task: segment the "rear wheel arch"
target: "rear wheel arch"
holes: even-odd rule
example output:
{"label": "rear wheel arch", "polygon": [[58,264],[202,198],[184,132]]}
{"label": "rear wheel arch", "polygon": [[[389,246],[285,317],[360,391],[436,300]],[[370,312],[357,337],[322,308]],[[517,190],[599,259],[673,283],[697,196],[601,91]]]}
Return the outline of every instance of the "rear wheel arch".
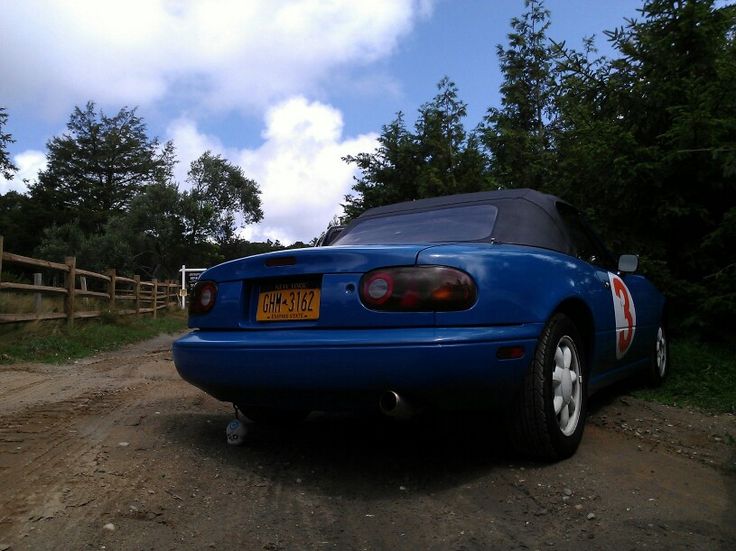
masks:
{"label": "rear wheel arch", "polygon": [[556,315],[561,313],[566,315],[575,325],[579,333],[585,348],[583,352],[585,369],[588,373],[591,368],[592,361],[593,343],[595,331],[595,326],[592,313],[588,306],[581,300],[577,298],[569,298],[558,305],[554,312],[550,315],[550,319]]}
{"label": "rear wheel arch", "polygon": [[662,305],[660,317],[661,323],[666,331],[669,333],[670,327],[670,320],[669,303],[665,300]]}

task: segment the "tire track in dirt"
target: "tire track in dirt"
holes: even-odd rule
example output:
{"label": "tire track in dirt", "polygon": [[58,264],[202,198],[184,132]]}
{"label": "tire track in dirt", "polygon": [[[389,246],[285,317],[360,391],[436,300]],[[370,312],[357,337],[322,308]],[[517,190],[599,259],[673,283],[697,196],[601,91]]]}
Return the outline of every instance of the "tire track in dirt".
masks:
{"label": "tire track in dirt", "polygon": [[74,365],[57,368],[56,372],[40,375],[39,371],[51,371],[55,366],[28,366],[23,382],[23,367],[14,369],[9,386],[3,392],[4,406],[0,420],[0,485],[6,489],[0,495],[0,533],[25,525],[26,533],[36,527],[30,525],[61,516],[69,508],[81,507],[102,499],[98,487],[86,488],[88,480],[94,478],[97,468],[106,461],[115,426],[130,424],[125,416],[135,418],[135,411],[142,401],[136,395],[145,396],[146,387],[164,380],[178,380],[165,359],[168,349],[140,354],[125,354],[126,360],[134,362],[122,364],[113,357],[98,359],[93,369]]}
{"label": "tire track in dirt", "polygon": [[[74,483],[74,479],[80,476],[88,476],[98,462],[104,441],[110,436],[110,431],[123,412],[131,406],[123,406],[138,390],[136,386],[89,391],[73,399],[30,409],[13,417],[13,423],[4,424],[0,432],[0,454],[2,458],[2,478],[8,488],[0,498],[0,525],[29,514],[28,520],[35,522],[59,514],[60,505],[69,500],[60,497],[68,492],[61,486]],[[58,483],[59,474],[63,477],[62,484]],[[110,416],[110,412],[117,412],[116,416]]]}

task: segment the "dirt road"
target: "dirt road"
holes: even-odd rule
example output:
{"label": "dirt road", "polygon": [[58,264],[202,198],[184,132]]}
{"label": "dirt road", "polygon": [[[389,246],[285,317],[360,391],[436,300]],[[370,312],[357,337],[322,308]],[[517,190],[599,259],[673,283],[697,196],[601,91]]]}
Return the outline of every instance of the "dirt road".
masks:
{"label": "dirt road", "polygon": [[377,418],[315,414],[297,428],[276,430],[253,425],[245,447],[226,446],[224,428],[233,415],[229,406],[215,401],[179,379],[170,359],[170,336],[64,366],[29,365],[0,367],[0,551],[23,549],[551,549],[677,549],[736,549],[736,420],[732,415],[711,416],[642,402],[620,393],[596,398],[579,453],[571,459],[552,465],[513,462],[498,446],[488,422],[421,419],[403,423]]}

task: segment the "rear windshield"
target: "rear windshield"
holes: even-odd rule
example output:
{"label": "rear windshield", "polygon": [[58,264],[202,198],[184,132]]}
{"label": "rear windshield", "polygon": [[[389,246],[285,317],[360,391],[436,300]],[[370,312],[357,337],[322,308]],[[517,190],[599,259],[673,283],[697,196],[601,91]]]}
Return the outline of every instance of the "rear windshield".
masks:
{"label": "rear windshield", "polygon": [[346,230],[332,245],[366,244],[401,244],[481,241],[490,239],[497,214],[497,208],[489,204],[452,207],[419,212],[401,213],[362,220],[358,219],[355,225]]}

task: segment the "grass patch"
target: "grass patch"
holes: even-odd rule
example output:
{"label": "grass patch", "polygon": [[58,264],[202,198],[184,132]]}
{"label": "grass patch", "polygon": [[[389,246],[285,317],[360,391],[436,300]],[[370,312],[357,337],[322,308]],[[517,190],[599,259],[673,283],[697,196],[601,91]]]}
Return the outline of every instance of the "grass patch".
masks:
{"label": "grass patch", "polygon": [[63,363],[71,360],[89,356],[98,352],[116,349],[126,344],[142,341],[163,333],[177,333],[186,330],[186,314],[179,310],[161,313],[155,320],[150,315],[136,319],[134,316],[117,316],[107,315],[100,319],[76,320],[74,328],[70,329],[62,322],[45,322],[25,325],[20,328],[2,332],[0,336],[0,364],[9,364],[19,362]]}
{"label": "grass patch", "polygon": [[645,389],[634,392],[635,396],[671,405],[696,407],[714,413],[736,413],[736,351],[733,346],[706,344],[691,340],[671,342],[670,350],[672,370],[662,387],[655,389]]}

